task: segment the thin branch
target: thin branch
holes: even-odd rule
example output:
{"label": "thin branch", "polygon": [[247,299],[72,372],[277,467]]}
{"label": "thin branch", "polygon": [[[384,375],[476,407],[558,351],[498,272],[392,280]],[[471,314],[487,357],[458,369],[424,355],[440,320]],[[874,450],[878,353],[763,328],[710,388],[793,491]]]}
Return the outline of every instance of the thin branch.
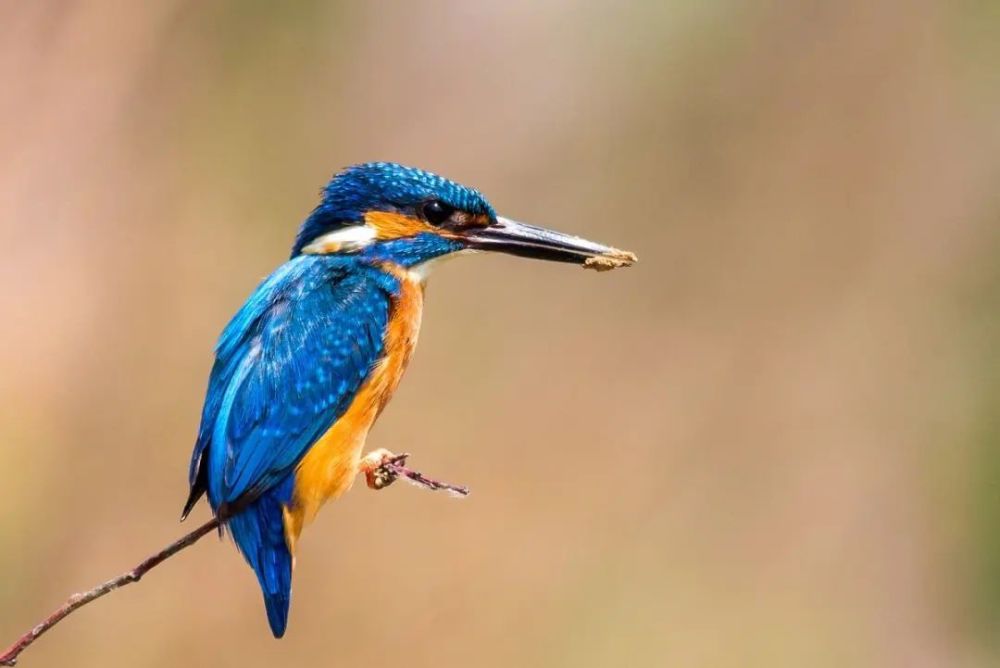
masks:
{"label": "thin branch", "polygon": [[[465,486],[457,485],[436,480],[427,477],[418,471],[410,469],[402,465],[401,461],[395,461],[391,460],[384,463],[381,468],[389,471],[396,476],[402,477],[419,487],[433,491],[445,491],[454,496],[462,497],[469,496],[470,490]],[[408,454],[396,456],[404,462]]]}
{"label": "thin branch", "polygon": [[[78,609],[126,585],[139,581],[150,570],[182,550],[192,545],[206,535],[218,529],[220,525],[220,518],[213,518],[158,552],[148,557],[132,569],[87,591],[72,595],[66,602],[47,617],[24,634],[0,655],[0,666],[15,666],[20,654],[41,636],[66,617]],[[469,490],[464,487],[434,480],[404,466],[398,461],[387,461],[382,464],[379,472],[389,479],[403,477],[417,485],[433,491],[442,490],[461,496],[468,496]]]}
{"label": "thin branch", "polygon": [[0,656],[0,666],[14,666],[21,652],[61,620],[79,608],[125,585],[139,581],[145,573],[176,553],[193,544],[207,534],[218,528],[219,520],[214,518],[184,536],[157,553],[147,558],[132,569],[85,592],[72,595],[64,604],[22,636]]}

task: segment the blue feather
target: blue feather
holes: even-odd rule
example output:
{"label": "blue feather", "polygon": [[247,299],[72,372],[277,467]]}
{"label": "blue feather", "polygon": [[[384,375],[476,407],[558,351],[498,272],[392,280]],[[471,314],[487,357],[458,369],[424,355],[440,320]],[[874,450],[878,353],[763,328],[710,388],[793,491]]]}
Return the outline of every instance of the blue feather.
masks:
{"label": "blue feather", "polygon": [[400,287],[394,277],[353,257],[309,256],[292,259],[264,281],[226,328],[220,339],[191,468],[191,481],[197,478],[200,466],[206,464],[208,496],[214,509],[251,499],[279,482],[292,471],[311,445],[345,412],[356,392],[382,354],[382,338],[388,322],[391,299]]}
{"label": "blue feather", "polygon": [[219,340],[196,445],[191,464],[192,495],[186,511],[206,487],[211,505],[216,513],[236,512],[225,524],[260,582],[272,631],[280,638],[286,625],[291,583],[291,556],[285,543],[282,507],[291,500],[295,468],[312,445],[346,411],[363,382],[383,354],[383,336],[387,327],[392,300],[401,287],[395,277],[354,256],[308,256],[288,261],[261,284],[225,329]]}
{"label": "blue feather", "polygon": [[282,506],[290,501],[295,477],[289,474],[282,483],[269,490],[240,513],[229,520],[228,528],[240,550],[256,574],[262,591],[269,624],[275,638],[283,637],[286,629],[291,594],[292,556],[285,541]]}

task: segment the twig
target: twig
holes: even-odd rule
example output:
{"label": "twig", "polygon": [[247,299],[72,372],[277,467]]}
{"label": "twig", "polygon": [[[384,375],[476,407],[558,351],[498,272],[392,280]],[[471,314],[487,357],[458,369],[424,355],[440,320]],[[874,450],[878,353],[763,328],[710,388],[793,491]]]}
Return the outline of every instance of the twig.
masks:
{"label": "twig", "polygon": [[[389,461],[384,463],[382,467],[397,476],[403,477],[417,486],[433,491],[445,491],[454,496],[464,497],[469,495],[470,491],[468,487],[435,480],[427,477],[418,471],[410,469],[400,464],[398,461]],[[404,459],[409,455],[401,455]]]}
{"label": "twig", "polygon": [[137,582],[151,569],[183,549],[193,544],[205,535],[218,528],[219,522],[215,517],[157,553],[147,558],[132,569],[85,592],[72,595],[64,604],[22,636],[0,656],[0,666],[14,666],[21,652],[61,620],[79,608],[125,585]]}
{"label": "twig", "polygon": [[[132,569],[85,592],[74,594],[61,606],[23,635],[0,655],[0,666],[15,666],[20,654],[40,637],[63,619],[78,609],[124,586],[138,581],[150,570],[182,550],[192,545],[206,535],[218,529],[220,525],[220,518],[213,518],[160,551],[148,557]],[[462,496],[468,495],[469,490],[465,487],[442,482],[431,479],[394,461],[387,461],[380,468],[384,470],[384,475],[393,477],[401,476],[424,488],[434,491],[443,490]]]}

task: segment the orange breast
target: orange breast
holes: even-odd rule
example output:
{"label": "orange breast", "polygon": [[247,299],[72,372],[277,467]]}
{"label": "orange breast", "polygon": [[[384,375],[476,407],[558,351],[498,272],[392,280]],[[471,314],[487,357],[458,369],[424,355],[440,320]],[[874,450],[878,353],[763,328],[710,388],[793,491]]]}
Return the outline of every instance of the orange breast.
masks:
{"label": "orange breast", "polygon": [[387,330],[384,337],[384,355],[359,390],[348,409],[310,449],[297,468],[292,502],[285,509],[285,526],[286,540],[293,554],[296,541],[304,525],[312,520],[324,502],[338,496],[349,489],[357,475],[359,462],[368,432],[395,390],[409,361],[416,344],[420,326],[423,301],[423,285],[403,268],[387,264],[384,268],[401,280],[401,292],[393,303]]}

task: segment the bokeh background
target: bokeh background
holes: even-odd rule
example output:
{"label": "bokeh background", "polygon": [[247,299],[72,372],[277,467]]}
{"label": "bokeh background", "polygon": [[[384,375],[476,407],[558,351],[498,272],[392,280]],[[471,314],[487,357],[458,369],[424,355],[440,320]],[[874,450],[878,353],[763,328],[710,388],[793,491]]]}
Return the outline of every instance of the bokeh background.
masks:
{"label": "bokeh background", "polygon": [[505,214],[634,249],[641,264],[609,275],[497,256],[448,263],[431,280],[420,347],[408,376],[368,444],[413,452],[415,466],[475,490],[464,502],[399,485],[376,495],[361,486],[324,511],[301,543],[290,632],[280,643],[269,635],[254,578],[230,545],[208,538],[133,586],[71,617],[23,656],[23,666],[1000,666],[1000,4],[988,0],[617,2],[205,2],[162,0],[155,2],[0,2],[0,312],[0,643],[9,642],[69,594],[119,572],[187,529],[176,524],[215,336],[256,283],[285,259],[294,231],[332,171],[355,162],[384,158],[422,166],[482,189]]}

